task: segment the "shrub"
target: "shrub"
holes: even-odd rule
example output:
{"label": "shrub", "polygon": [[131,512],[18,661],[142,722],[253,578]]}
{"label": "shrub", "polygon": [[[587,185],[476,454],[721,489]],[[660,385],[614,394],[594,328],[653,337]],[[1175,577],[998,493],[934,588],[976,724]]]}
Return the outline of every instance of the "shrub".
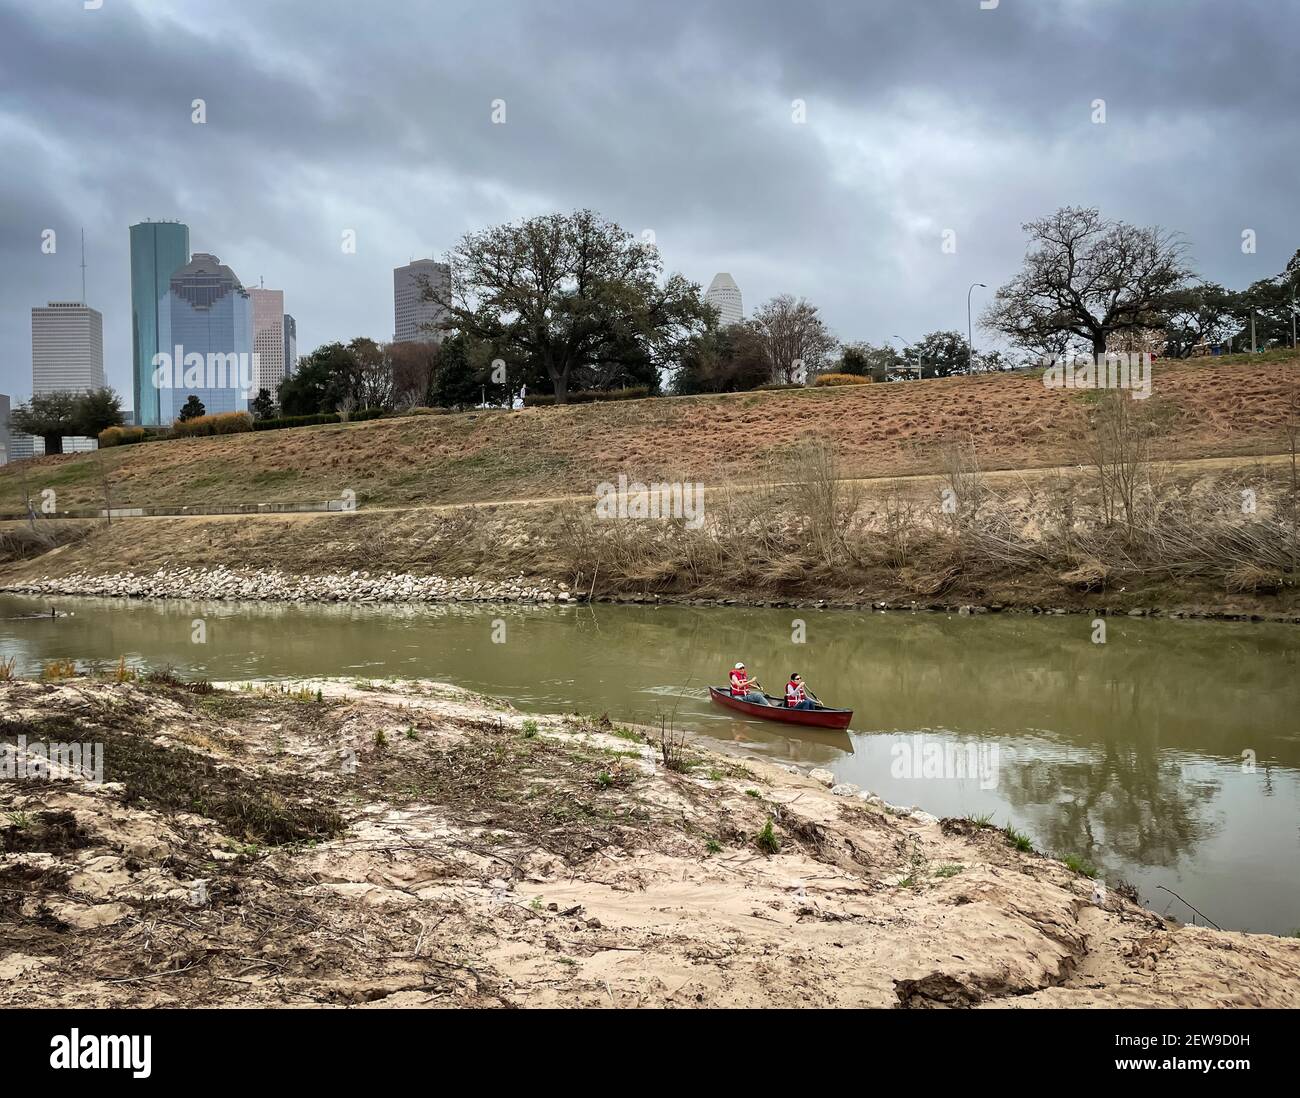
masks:
{"label": "shrub", "polygon": [[260,431],[337,423],[341,420],[337,413],[320,413],[306,415],[277,417],[255,421],[252,428],[256,431]]}
{"label": "shrub", "polygon": [[[342,417],[339,413],[331,412],[293,416],[284,416],[254,421],[252,429],[258,431],[282,429],[338,423],[343,422]],[[350,412],[348,416],[348,422],[355,422],[387,417],[397,414],[384,409],[376,408]],[[417,410],[417,414],[432,414],[435,410]]]}
{"label": "shrub", "polygon": [[175,438],[233,434],[252,431],[254,420],[248,412],[231,412],[199,416],[183,421],[178,420],[172,425],[171,437]]}
{"label": "shrub", "polygon": [[872,377],[843,373],[829,373],[818,376],[812,384],[817,387],[843,385],[856,385],[872,383]]}
{"label": "shrub", "polygon": [[[642,386],[613,390],[576,390],[569,393],[566,400],[570,404],[578,404],[595,402],[644,399],[650,396],[648,387]],[[556,403],[555,396],[548,394],[529,394],[524,399],[524,407],[552,406]]]}
{"label": "shrub", "polygon": [[100,448],[140,443],[148,440],[149,434],[143,427],[115,426],[104,429],[97,435]]}

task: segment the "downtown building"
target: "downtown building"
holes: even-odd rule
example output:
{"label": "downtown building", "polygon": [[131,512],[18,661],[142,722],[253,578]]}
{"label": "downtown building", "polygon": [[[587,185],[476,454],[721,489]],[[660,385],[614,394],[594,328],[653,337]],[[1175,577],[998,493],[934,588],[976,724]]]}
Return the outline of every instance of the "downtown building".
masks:
{"label": "downtown building", "polygon": [[[56,392],[80,393],[106,388],[106,381],[103,363],[103,335],[102,313],[80,302],[49,302],[45,307],[33,307],[31,313],[32,335],[32,395],[45,395]],[[63,452],[82,452],[97,449],[97,440],[72,436],[64,439]],[[34,446],[44,453],[42,440],[35,440]]]}
{"label": "downtown building", "polygon": [[296,321],[294,317],[286,313],[283,319],[283,334],[285,378],[293,375],[297,368],[297,342]]}
{"label": "downtown building", "polygon": [[153,384],[154,358],[161,350],[171,351],[159,337],[172,274],[190,261],[189,228],[181,222],[146,222],[130,226],[130,251],[132,306],[132,368],[134,421],[140,425],[153,426],[169,424],[171,420],[162,417],[159,392]]}
{"label": "downtown building", "polygon": [[0,394],[0,465],[7,464],[11,460],[10,451],[9,414],[11,409],[11,401],[8,395]]}
{"label": "downtown building", "polygon": [[278,401],[279,384],[287,377],[287,344],[283,303],[283,291],[258,287],[247,290],[252,304],[253,346],[258,356],[258,366],[251,390],[254,399],[264,388],[272,400]]}
{"label": "downtown building", "polygon": [[171,424],[192,395],[198,397],[208,415],[247,410],[259,372],[254,355],[253,307],[250,295],[231,269],[210,253],[194,253],[193,257],[170,276],[167,293],[159,308],[158,344],[162,362],[149,374],[150,387],[156,395],[160,423]]}
{"label": "downtown building", "polygon": [[433,302],[424,298],[424,287],[426,283],[444,295],[450,285],[450,265],[429,259],[421,259],[394,269],[394,331],[393,342],[441,342],[444,333],[435,326],[445,317],[445,310]]}
{"label": "downtown building", "polygon": [[704,296],[704,301],[719,311],[719,327],[740,323],[743,319],[743,309],[741,291],[731,275],[725,272],[715,275]]}

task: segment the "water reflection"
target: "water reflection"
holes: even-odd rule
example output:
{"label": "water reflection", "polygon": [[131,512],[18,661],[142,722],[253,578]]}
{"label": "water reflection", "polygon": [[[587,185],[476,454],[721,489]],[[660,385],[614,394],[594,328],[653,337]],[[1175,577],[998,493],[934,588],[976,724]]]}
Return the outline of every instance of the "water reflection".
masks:
{"label": "water reflection", "polygon": [[[842,779],[939,814],[989,813],[1030,833],[1041,850],[1080,854],[1153,896],[1160,884],[1176,889],[1223,925],[1287,931],[1300,924],[1300,678],[1296,628],[1261,624],[1111,619],[1105,646],[1092,644],[1090,620],[1080,617],[956,616],[633,606],[311,605],[56,600],[72,617],[19,618],[50,607],[50,600],[0,596],[0,655],[16,658],[24,674],[55,658],[166,665],[214,679],[315,675],[431,677],[506,697],[525,710],[607,713],[615,720],[655,723],[662,719],[769,757],[828,767]],[[709,704],[706,691],[739,658],[774,692],[796,670],[825,702],[855,709],[851,734],[801,730],[743,718]],[[996,788],[970,776],[920,780],[896,775],[894,749],[918,731],[940,742],[996,744],[1000,762]],[[206,622],[207,644],[190,643],[194,620]],[[797,643],[796,618],[805,622],[806,643]],[[1255,769],[1243,769],[1243,752],[1254,752]]]}

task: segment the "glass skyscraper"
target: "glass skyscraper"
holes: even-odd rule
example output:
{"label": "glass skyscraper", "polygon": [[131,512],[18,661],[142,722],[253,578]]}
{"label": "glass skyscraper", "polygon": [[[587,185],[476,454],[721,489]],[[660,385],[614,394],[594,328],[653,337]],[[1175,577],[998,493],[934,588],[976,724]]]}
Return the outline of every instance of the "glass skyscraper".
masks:
{"label": "glass skyscraper", "polygon": [[144,222],[130,227],[131,259],[133,363],[133,390],[135,422],[144,426],[171,422],[161,416],[159,392],[153,384],[153,358],[163,347],[159,338],[161,317],[172,274],[189,262],[189,228],[179,222]]}
{"label": "glass skyscraper", "polygon": [[232,270],[211,254],[195,253],[189,262],[173,273],[160,316],[159,349],[172,356],[172,367],[158,391],[163,424],[174,421],[191,394],[198,397],[208,414],[247,410],[255,381],[253,308],[250,296]]}

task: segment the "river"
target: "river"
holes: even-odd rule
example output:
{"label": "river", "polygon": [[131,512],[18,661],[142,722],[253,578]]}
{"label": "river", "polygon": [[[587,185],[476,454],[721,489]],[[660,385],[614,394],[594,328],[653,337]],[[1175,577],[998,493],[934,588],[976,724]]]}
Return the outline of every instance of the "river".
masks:
{"label": "river", "polygon": [[[958,615],[637,606],[325,605],[0,597],[0,658],[13,658],[19,674],[34,675],[51,659],[73,659],[84,665],[171,666],[184,675],[215,680],[339,676],[358,679],[431,678],[506,698],[524,711],[606,714],[614,721],[657,723],[660,719],[773,758],[828,768],[840,779],[939,815],[984,815],[1028,833],[1038,850],[1088,859],[1112,882],[1129,881],[1152,908],[1193,922],[1187,902],[1222,927],[1288,934],[1300,927],[1300,630],[1287,625],[1107,618],[1105,643],[1096,643],[1092,621],[1082,616]],[[849,733],[800,732],[734,715],[709,703],[706,684],[721,683],[739,658],[776,694],[796,669],[826,703],[855,709]]]}

